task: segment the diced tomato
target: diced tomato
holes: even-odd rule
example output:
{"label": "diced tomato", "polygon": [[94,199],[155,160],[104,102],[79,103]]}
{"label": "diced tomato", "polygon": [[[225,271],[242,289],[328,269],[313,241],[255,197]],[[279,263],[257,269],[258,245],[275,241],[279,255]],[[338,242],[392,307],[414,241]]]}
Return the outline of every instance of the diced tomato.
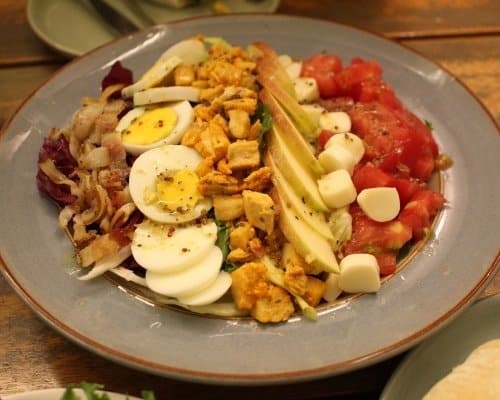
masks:
{"label": "diced tomato", "polygon": [[410,228],[415,239],[421,239],[424,235],[425,229],[429,227],[431,220],[438,212],[442,207],[444,203],[444,199],[441,194],[427,190],[421,190],[414,195],[401,212],[398,219],[405,226]]}
{"label": "diced tomato", "polygon": [[384,187],[393,186],[394,178],[380,169],[376,167],[372,163],[368,163],[356,169],[353,174],[352,179],[358,193],[362,190],[367,188],[380,187]]}
{"label": "diced tomato", "polygon": [[379,266],[380,276],[386,276],[392,274],[396,271],[397,263],[397,258],[395,252],[385,252],[375,256],[377,260]]}
{"label": "diced tomato", "polygon": [[334,98],[323,99],[319,99],[319,104],[323,107],[328,111],[339,111],[348,112],[354,105],[354,100],[349,97],[332,97]]}
{"label": "diced tomato", "polygon": [[367,163],[356,168],[353,174],[352,179],[358,193],[363,189],[377,187],[395,187],[398,193],[402,207],[414,196],[416,192],[422,189],[423,185],[418,181],[411,178],[402,178],[397,176],[393,176],[386,173],[379,168],[370,163]]}
{"label": "diced tomato", "polygon": [[323,150],[325,146],[328,141],[334,134],[334,132],[324,129],[322,129],[316,140],[317,147],[321,150]]}
{"label": "diced tomato", "polygon": [[396,173],[404,169],[408,169],[409,175],[422,180],[427,180],[434,169],[434,162],[436,145],[425,125],[417,123],[418,119],[405,111],[391,109],[384,104],[371,102],[372,103],[358,103],[349,112],[352,125],[352,131],[362,138],[367,146],[365,157],[366,161],[370,161],[385,172]]}
{"label": "diced tomato", "polygon": [[322,98],[328,98],[334,96],[337,91],[337,87],[335,79],[336,74],[342,70],[342,63],[340,57],[326,54],[317,54],[304,61],[301,72],[301,76],[314,78],[317,82],[319,91]]}
{"label": "diced tomato", "polygon": [[374,255],[384,257],[382,255],[396,253],[406,243],[410,240],[412,235],[411,228],[398,221],[393,221],[381,223],[372,220],[364,214],[357,204],[352,204],[350,210],[353,220],[353,233],[351,239],[343,248],[344,254],[363,253],[369,253]]}
{"label": "diced tomato", "polygon": [[380,79],[373,79],[371,80],[365,81],[361,84],[359,96],[358,100],[361,102],[366,103],[374,101],[378,102],[392,109],[398,109],[402,108],[402,104],[396,96],[394,90],[387,83]]}
{"label": "diced tomato", "polygon": [[382,69],[378,63],[374,61],[365,61],[359,58],[356,58],[352,60],[351,64],[336,75],[335,80],[337,87],[337,96],[347,96],[351,97],[355,100],[359,100],[362,83],[366,81],[382,79]]}
{"label": "diced tomato", "polygon": [[392,184],[397,190],[400,200],[401,207],[404,207],[410,200],[414,196],[416,192],[422,189],[422,184],[415,180],[410,178],[409,179],[401,178],[394,178]]}

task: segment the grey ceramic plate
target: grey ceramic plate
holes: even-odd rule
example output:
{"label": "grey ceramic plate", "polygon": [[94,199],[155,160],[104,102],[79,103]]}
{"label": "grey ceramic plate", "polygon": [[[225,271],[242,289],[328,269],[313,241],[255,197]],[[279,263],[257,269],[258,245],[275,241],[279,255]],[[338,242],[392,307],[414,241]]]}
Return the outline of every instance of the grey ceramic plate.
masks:
{"label": "grey ceramic plate", "polygon": [[[66,389],[60,388],[52,388],[54,389],[49,389],[33,391],[10,395],[2,397],[2,399],[7,400],[60,400]],[[109,392],[106,392],[110,400],[140,400],[139,398],[126,395]],[[74,392],[82,397],[85,394],[79,389],[75,389]]]}
{"label": "grey ceramic plate", "polygon": [[[119,34],[114,28],[107,24],[87,0],[28,0],[26,8],[29,24],[37,36],[52,48],[69,57],[78,56],[87,52],[116,38]],[[194,5],[185,8],[177,9],[161,6],[150,0],[134,0],[139,9],[148,17],[156,23],[165,23],[192,17],[210,15],[214,13],[213,6],[214,0],[200,0]],[[276,10],[279,4],[279,0],[262,0],[258,1],[244,0],[223,0],[223,4],[229,5],[231,12],[238,13],[272,12]],[[127,7],[127,3],[121,0],[106,0],[134,24],[139,27],[144,27],[144,22],[135,16],[132,7]]]}
{"label": "grey ceramic plate", "polygon": [[[402,352],[437,330],[472,302],[494,274],[497,265],[500,188],[496,184],[500,147],[498,129],[483,108],[457,80],[434,64],[392,42],[355,29],[319,20],[275,15],[240,15],[228,17],[199,18],[150,29],[121,39],[67,65],[28,99],[7,126],[0,143],[0,252],[5,265],[2,270],[19,295],[49,324],[72,340],[102,356],[130,366],[162,375],[207,382],[259,384],[269,382],[298,381],[336,374],[363,367]],[[454,158],[455,165],[444,174],[444,194],[450,203],[436,221],[435,236],[403,270],[387,281],[377,295],[367,295],[321,310],[318,322],[312,322],[296,317],[284,324],[264,327],[251,320],[228,320],[202,317],[149,305],[127,294],[104,278],[84,283],[72,276],[70,243],[57,226],[56,208],[36,191],[35,182],[37,152],[50,127],[64,125],[83,97],[98,94],[101,79],[117,59],[139,76],[165,48],[181,39],[200,33],[223,36],[234,43],[245,45],[258,40],[265,41],[280,51],[295,56],[306,56],[326,49],[341,55],[347,63],[354,55],[379,60],[385,71],[385,76],[409,107],[421,117],[432,122],[441,149]]]}
{"label": "grey ceramic plate", "polygon": [[382,395],[380,400],[420,400],[430,389],[433,385],[449,373],[456,365],[461,364],[474,349],[486,341],[494,339],[500,339],[500,295],[484,299],[473,305],[449,325],[434,336],[420,345],[405,358],[389,381]]}

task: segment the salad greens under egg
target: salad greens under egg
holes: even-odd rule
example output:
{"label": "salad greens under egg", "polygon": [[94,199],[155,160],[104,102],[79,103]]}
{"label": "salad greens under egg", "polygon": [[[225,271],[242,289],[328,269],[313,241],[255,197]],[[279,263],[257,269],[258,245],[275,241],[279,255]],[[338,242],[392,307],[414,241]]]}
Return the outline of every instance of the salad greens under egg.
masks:
{"label": "salad greens under egg", "polygon": [[[339,56],[323,53],[302,60],[276,51],[265,43],[257,42],[243,48],[219,38],[196,36],[173,44],[137,79],[117,61],[102,82],[99,98],[85,97],[67,127],[52,129],[39,152],[37,187],[60,206],[59,225],[68,232],[76,248],[79,263],[86,273],[78,279],[89,280],[109,271],[146,288],[163,304],[171,304],[202,314],[226,316],[248,315],[262,323],[284,322],[297,310],[310,319],[317,319],[316,307],[351,293],[377,293],[384,277],[396,273],[399,254],[414,242],[425,238],[434,218],[444,204],[444,197],[428,188],[429,177],[439,166],[440,155],[430,127],[406,108],[383,77],[381,66],[375,61],[355,58],[346,66]],[[89,386],[87,392],[92,393],[100,387]]]}

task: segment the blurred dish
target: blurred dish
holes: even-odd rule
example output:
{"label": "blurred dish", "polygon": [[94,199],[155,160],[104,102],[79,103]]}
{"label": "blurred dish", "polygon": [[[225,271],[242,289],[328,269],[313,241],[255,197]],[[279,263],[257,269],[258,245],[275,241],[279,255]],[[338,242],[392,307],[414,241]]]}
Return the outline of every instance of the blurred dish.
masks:
{"label": "blurred dish", "polygon": [[[65,391],[65,388],[55,388],[49,389],[39,390],[4,396],[1,398],[4,400],[60,400]],[[141,400],[139,398],[122,394],[115,393],[109,392],[104,392],[109,396],[109,400]],[[74,389],[75,394],[80,395],[82,399],[85,398],[82,389]]]}
{"label": "blurred dish", "polygon": [[[79,56],[91,50],[112,40],[121,35],[112,26],[107,24],[87,0],[28,0],[26,8],[28,21],[35,34],[48,45],[57,51],[68,57]],[[214,3],[225,5],[233,13],[268,13],[276,11],[280,0],[264,0],[260,1],[238,0],[227,0],[214,2],[214,0],[202,0],[193,5],[182,8],[172,8],[163,6],[147,0],[136,0],[134,5],[141,9],[148,17],[158,24],[199,16],[214,15]],[[143,20],[134,15],[133,11],[122,0],[109,0],[106,2],[115,8],[135,25],[139,29],[144,27]]]}
{"label": "blurred dish", "polygon": [[[402,352],[436,331],[472,303],[493,276],[498,267],[497,206],[500,202],[500,187],[495,185],[500,147],[498,128],[485,110],[456,79],[435,64],[395,43],[359,30],[326,21],[278,15],[232,15],[193,19],[150,28],[125,37],[68,64],[31,96],[6,126],[0,145],[0,186],[9,189],[0,191],[0,234],[1,270],[20,296],[50,325],[78,344],[107,358],[155,374],[195,381],[230,384],[253,384],[300,381],[334,375],[364,367]],[[450,204],[439,216],[435,226],[435,235],[411,261],[409,265],[386,282],[376,296],[364,295],[318,311],[321,317],[314,323],[295,316],[286,323],[263,327],[248,319],[207,318],[150,305],[135,292],[127,291],[125,282],[110,283],[103,278],[84,285],[71,274],[79,270],[72,261],[73,248],[55,222],[56,211],[52,203],[38,193],[35,184],[37,154],[43,138],[52,127],[63,125],[85,96],[97,96],[101,80],[116,60],[140,75],[170,44],[199,33],[223,37],[232,43],[244,46],[258,40],[266,41],[278,51],[301,58],[326,49],[340,55],[347,62],[354,56],[378,60],[385,72],[385,79],[392,84],[407,106],[420,117],[432,122],[440,148],[454,158],[454,166],[443,174],[444,194]]]}
{"label": "blurred dish", "polygon": [[473,305],[448,326],[412,351],[399,366],[389,381],[382,395],[381,400],[406,399],[406,400],[421,399],[435,383],[451,372],[452,368],[462,363],[473,350],[487,341],[495,338],[500,339],[500,295],[495,295],[480,301]]}

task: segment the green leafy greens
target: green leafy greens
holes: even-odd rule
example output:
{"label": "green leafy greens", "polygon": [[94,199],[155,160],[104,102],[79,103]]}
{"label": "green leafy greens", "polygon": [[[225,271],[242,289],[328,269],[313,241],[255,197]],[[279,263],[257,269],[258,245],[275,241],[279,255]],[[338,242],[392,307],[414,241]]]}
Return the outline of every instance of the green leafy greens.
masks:
{"label": "green leafy greens", "polygon": [[257,108],[252,118],[252,123],[260,119],[261,125],[261,129],[259,137],[259,148],[263,153],[265,142],[265,136],[267,132],[271,129],[272,125],[272,117],[270,108],[265,104],[259,101]]}
{"label": "green leafy greens", "polygon": [[233,271],[241,265],[227,261],[227,255],[229,254],[230,250],[229,244],[230,242],[229,232],[229,228],[224,222],[214,218],[216,224],[218,229],[216,244],[217,248],[218,246],[222,252],[223,258],[223,262],[222,269],[227,272]]}
{"label": "green leafy greens", "polygon": [[[85,400],[110,400],[109,395],[103,391],[105,385],[94,383],[90,383],[83,381],[77,386],[71,385],[66,388],[61,400],[83,400],[79,395],[75,393],[75,388],[80,388],[84,392],[85,396]],[[145,390],[141,392],[141,396],[143,400],[155,400],[155,396],[153,392]]]}

